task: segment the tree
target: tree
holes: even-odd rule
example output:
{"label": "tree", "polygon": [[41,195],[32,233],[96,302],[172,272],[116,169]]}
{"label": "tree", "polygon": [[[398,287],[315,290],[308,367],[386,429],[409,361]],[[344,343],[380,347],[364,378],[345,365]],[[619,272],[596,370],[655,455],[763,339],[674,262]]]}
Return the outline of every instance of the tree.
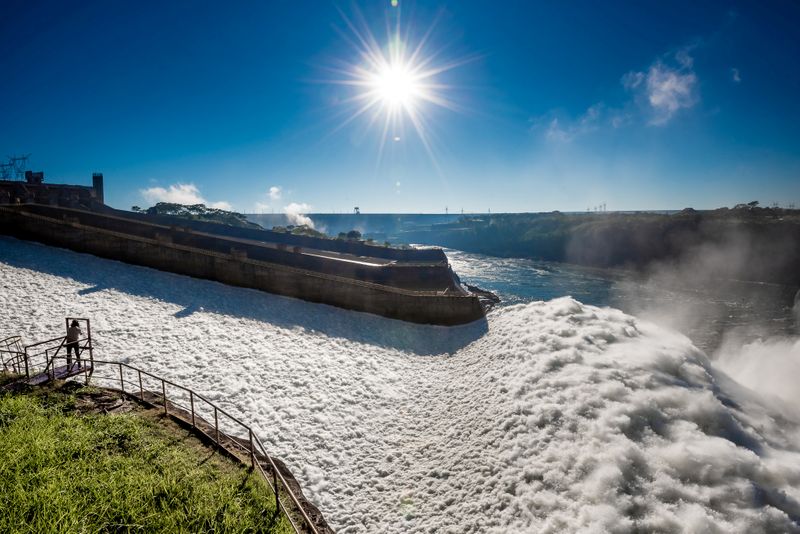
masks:
{"label": "tree", "polygon": [[180,217],[185,219],[218,223],[233,226],[261,229],[261,226],[247,220],[245,215],[235,212],[208,207],[203,204],[185,205],[174,203],[159,202],[155,206],[139,211],[152,215],[166,215]]}
{"label": "tree", "polygon": [[356,230],[352,230],[348,232],[347,231],[346,238],[352,240],[356,240],[360,239],[362,235],[361,235],[360,231]]}
{"label": "tree", "polygon": [[141,207],[134,205],[136,206],[132,206],[131,210],[138,213],[143,211]]}

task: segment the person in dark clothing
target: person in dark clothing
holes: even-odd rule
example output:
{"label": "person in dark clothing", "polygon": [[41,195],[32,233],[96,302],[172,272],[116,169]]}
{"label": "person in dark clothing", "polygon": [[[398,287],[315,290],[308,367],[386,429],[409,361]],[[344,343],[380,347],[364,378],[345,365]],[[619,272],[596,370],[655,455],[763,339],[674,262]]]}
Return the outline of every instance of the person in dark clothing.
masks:
{"label": "person in dark clothing", "polygon": [[80,354],[80,350],[78,342],[82,334],[79,324],[77,320],[73,320],[67,331],[66,347],[67,351],[67,364],[68,368],[72,368],[72,362],[71,353],[74,351],[78,367],[81,368]]}

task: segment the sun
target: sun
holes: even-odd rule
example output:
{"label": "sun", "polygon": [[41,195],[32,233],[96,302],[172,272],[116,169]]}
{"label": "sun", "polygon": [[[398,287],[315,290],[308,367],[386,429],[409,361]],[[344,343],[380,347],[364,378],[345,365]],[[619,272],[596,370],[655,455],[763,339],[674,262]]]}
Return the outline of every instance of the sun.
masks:
{"label": "sun", "polygon": [[401,63],[385,65],[381,70],[374,75],[372,79],[372,89],[377,96],[379,96],[383,104],[391,108],[403,107],[408,108],[413,106],[415,98],[421,94],[422,86],[415,77],[408,66]]}
{"label": "sun", "polygon": [[342,119],[336,129],[341,128],[358,118],[363,116],[368,118],[368,125],[381,128],[379,159],[385,145],[392,142],[396,143],[408,137],[403,134],[409,124],[435,163],[430,138],[430,111],[435,106],[460,111],[451,98],[453,88],[439,79],[444,73],[473,59],[469,58],[455,61],[442,62],[443,54],[440,50],[432,53],[428,50],[433,33],[433,26],[418,40],[413,39],[411,31],[402,31],[398,17],[395,25],[388,25],[385,40],[379,41],[369,29],[363,18],[359,17],[359,28],[343,15],[350,32],[342,36],[354,46],[354,62],[342,61],[342,66],[331,70],[341,77],[328,82],[353,87],[352,94],[340,102],[350,110],[349,115],[342,114]]}

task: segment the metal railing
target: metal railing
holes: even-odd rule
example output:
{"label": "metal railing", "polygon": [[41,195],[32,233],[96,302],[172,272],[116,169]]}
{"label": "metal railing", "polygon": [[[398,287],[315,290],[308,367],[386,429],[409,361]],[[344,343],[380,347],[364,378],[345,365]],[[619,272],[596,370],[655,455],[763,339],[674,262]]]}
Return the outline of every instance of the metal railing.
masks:
{"label": "metal railing", "polygon": [[21,375],[24,368],[25,355],[22,344],[22,338],[19,336],[11,336],[0,341],[0,360],[2,360],[3,371]]}
{"label": "metal railing", "polygon": [[[46,374],[48,379],[56,379],[56,363],[62,360],[66,362],[67,378],[84,374],[87,385],[94,380],[108,384],[108,389],[116,389],[125,395],[135,398],[153,406],[163,408],[164,414],[190,425],[216,445],[242,461],[240,454],[248,454],[252,469],[259,473],[275,496],[276,509],[283,513],[296,533],[307,532],[318,534],[319,530],[308,514],[277,465],[251,427],[205,397],[186,387],[125,363],[94,359],[89,319],[66,318],[66,328],[74,319],[86,324],[86,337],[70,343],[65,335],[22,347],[21,336],[13,336],[0,341],[0,354],[4,369],[25,376],[27,380]],[[68,343],[78,344],[76,354],[83,354],[88,350],[90,358],[81,357],[82,366],[72,366],[72,354],[63,354]],[[290,501],[305,526],[302,532],[281,498]],[[271,469],[271,477],[265,470],[262,461]],[[110,370],[111,374],[103,374],[102,370]]]}
{"label": "metal railing", "polygon": [[[318,534],[318,529],[307,513],[276,464],[252,428],[202,395],[186,387],[125,363],[93,359],[91,368],[85,367],[87,384],[96,381],[105,383],[108,389],[116,389],[124,394],[156,407],[163,408],[164,414],[188,424],[218,446],[229,451],[248,454],[252,469],[259,473],[275,495],[276,508],[285,515],[296,533],[307,532]],[[283,502],[282,497],[289,500],[300,516],[306,529],[302,531]],[[267,474],[259,458],[263,458],[272,472],[271,476]],[[66,356],[53,356],[54,359],[66,359]]]}
{"label": "metal railing", "polygon": [[[66,318],[65,323],[68,331],[71,321],[77,321],[86,325],[86,336],[73,342],[68,342],[66,335],[35,343],[24,347],[24,373],[27,379],[46,372],[51,378],[55,378],[55,362],[61,352],[70,343],[75,343],[75,358],[79,359],[78,354],[83,354],[88,351],[90,359],[81,358],[89,370],[93,361],[93,348],[91,340],[91,328],[89,319],[83,318]],[[73,362],[69,353],[66,358],[68,367]]]}

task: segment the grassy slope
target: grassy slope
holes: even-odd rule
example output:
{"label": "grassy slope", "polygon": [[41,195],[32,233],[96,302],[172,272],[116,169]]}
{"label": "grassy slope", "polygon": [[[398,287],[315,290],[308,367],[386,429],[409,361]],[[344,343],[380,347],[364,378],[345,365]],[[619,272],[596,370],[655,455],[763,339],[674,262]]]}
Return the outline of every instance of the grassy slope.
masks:
{"label": "grassy slope", "polygon": [[274,515],[274,498],[262,481],[234,462],[215,453],[175,425],[143,411],[115,415],[81,414],[75,411],[75,394],[51,392],[0,396],[0,532],[244,532],[291,532],[284,518]]}

